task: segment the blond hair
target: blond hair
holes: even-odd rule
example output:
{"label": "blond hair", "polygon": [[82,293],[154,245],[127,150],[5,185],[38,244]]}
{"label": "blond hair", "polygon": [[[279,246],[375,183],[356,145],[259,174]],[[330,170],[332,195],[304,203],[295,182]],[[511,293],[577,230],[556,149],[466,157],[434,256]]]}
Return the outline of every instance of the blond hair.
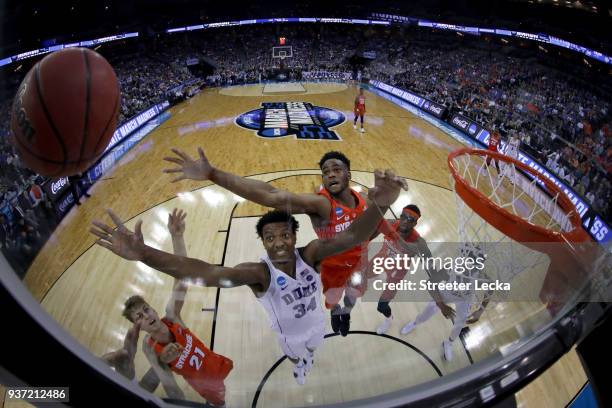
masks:
{"label": "blond hair", "polygon": [[124,304],[124,309],[122,315],[131,322],[133,322],[133,317],[132,319],[131,313],[139,306],[143,304],[148,304],[140,295],[134,295],[128,298]]}

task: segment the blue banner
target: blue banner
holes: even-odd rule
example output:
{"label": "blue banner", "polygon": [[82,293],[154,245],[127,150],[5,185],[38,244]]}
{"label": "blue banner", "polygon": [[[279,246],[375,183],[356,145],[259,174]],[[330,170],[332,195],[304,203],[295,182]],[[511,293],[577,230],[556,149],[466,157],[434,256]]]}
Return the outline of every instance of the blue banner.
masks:
{"label": "blue banner", "polygon": [[81,46],[82,47],[88,47],[108,42],[129,38],[138,37],[139,33],[137,32],[133,32],[131,33],[124,33],[96,39],[64,44],[54,45],[50,47],[45,47],[18,54],[14,56],[0,59],[0,66],[8,65],[11,63],[56,51],[61,49]]}
{"label": "blue banner", "polygon": [[145,123],[169,107],[169,101],[165,101],[155,105],[133,117],[118,128],[114,133],[107,147],[104,152],[106,152],[115,146]]}
{"label": "blue banner", "polygon": [[446,110],[444,106],[428,100],[411,92],[403,90],[375,80],[369,80],[370,84],[416,106],[439,118],[443,117]]}

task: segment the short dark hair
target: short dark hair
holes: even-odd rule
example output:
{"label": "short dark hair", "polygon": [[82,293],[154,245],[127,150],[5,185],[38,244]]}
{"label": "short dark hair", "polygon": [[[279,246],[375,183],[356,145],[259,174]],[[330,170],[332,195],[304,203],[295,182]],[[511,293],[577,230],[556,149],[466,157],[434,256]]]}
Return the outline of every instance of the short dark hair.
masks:
{"label": "short dark hair", "polygon": [[343,153],[336,151],[331,151],[324,154],[319,163],[319,166],[321,170],[323,166],[323,165],[327,160],[332,159],[337,159],[343,162],[347,167],[350,171],[350,161]]}
{"label": "short dark hair", "polygon": [[278,223],[283,222],[291,225],[292,231],[295,234],[299,228],[299,223],[292,215],[285,211],[281,210],[273,210],[263,215],[258,221],[256,227],[257,235],[261,238],[263,238],[262,234],[264,226],[271,223]]}
{"label": "short dark hair", "polygon": [[406,205],[403,209],[408,209],[413,211],[417,213],[420,218],[421,214],[420,210],[417,205],[412,204],[408,204],[410,205]]}

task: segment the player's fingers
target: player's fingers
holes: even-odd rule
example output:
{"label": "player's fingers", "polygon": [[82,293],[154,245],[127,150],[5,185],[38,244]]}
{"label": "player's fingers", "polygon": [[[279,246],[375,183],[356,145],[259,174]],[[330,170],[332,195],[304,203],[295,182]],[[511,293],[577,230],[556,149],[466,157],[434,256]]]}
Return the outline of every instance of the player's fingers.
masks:
{"label": "player's fingers", "polygon": [[135,225],[135,234],[140,238],[138,239],[143,239],[142,228],[142,221],[140,218]]}
{"label": "player's fingers", "polygon": [[109,234],[105,232],[98,229],[92,228],[90,228],[90,233],[102,239],[104,239],[108,240],[109,236]]}
{"label": "player's fingers", "polygon": [[386,169],[385,172],[385,176],[390,179],[394,179],[395,178],[395,174],[393,170],[390,169]]}
{"label": "player's fingers", "polygon": [[198,152],[200,159],[205,160],[203,161],[207,161],[207,159],[202,148],[200,147],[198,147]]}
{"label": "player's fingers", "polygon": [[109,226],[101,222],[94,220],[92,223],[94,226],[107,233],[112,235],[113,231],[113,229]]}
{"label": "player's fingers", "polygon": [[383,172],[379,169],[375,169],[374,174],[375,180],[380,178],[383,177]]}
{"label": "player's fingers", "polygon": [[181,168],[166,168],[168,169],[163,169],[162,172],[167,174],[174,173],[179,173],[183,172],[183,169]]}
{"label": "player's fingers", "polygon": [[184,161],[178,158],[174,157],[164,157],[164,159],[163,160],[180,165],[182,165]]}
{"label": "player's fingers", "polygon": [[120,219],[111,209],[107,209],[107,212],[110,217],[113,221],[117,227],[121,229],[121,228],[125,229],[124,225],[123,227],[123,223]]}
{"label": "player's fingers", "polygon": [[113,249],[112,244],[109,243],[100,239],[96,241],[96,245],[97,244],[107,249],[112,251]]}
{"label": "player's fingers", "polygon": [[192,159],[185,153],[177,149],[173,148],[171,150],[177,155],[183,159],[183,160],[187,161],[191,161]]}
{"label": "player's fingers", "polygon": [[186,176],[183,174],[175,178],[171,181],[173,183],[186,179]]}

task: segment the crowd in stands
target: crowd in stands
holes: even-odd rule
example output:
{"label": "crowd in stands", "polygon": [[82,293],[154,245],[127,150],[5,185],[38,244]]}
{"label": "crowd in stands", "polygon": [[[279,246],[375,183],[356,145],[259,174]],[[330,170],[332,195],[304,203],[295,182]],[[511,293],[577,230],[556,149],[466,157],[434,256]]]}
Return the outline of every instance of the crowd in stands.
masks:
{"label": "crowd in stands", "polygon": [[115,61],[111,61],[119,80],[122,93],[122,100],[119,123],[123,122],[152,105],[166,99],[168,91],[194,78],[185,66],[171,60],[164,61],[141,55],[128,59],[119,59]]}
{"label": "crowd in stands", "polygon": [[609,218],[612,196],[609,175],[612,171],[612,119],[610,109],[610,100],[579,79],[510,56],[491,54],[482,51],[461,49],[440,51],[416,46],[406,46],[389,55],[384,64],[379,63],[367,70],[366,75],[418,94],[446,106],[451,111],[460,113],[482,124],[489,130],[496,130],[506,137],[516,133],[522,141],[523,148],[532,154],[592,204],[595,209]]}
{"label": "crowd in stands", "polygon": [[[203,32],[195,36],[171,35],[159,37],[153,44],[132,53],[118,56],[107,55],[119,78],[122,94],[120,124],[153,104],[169,97],[173,89],[196,78],[196,71],[188,69],[186,60],[195,60],[198,67],[208,67],[199,73],[209,86],[222,86],[278,79],[279,72],[283,72],[287,79],[300,80],[302,71],[360,72],[363,79],[375,79],[413,92],[445,106],[451,112],[462,113],[490,130],[497,129],[505,138],[517,133],[522,141],[522,148],[532,154],[586,199],[607,220],[611,219],[612,188],[609,175],[612,170],[611,119],[609,94],[602,93],[586,81],[539,64],[537,60],[527,60],[489,49],[441,46],[406,40],[402,31],[390,33],[384,30],[340,25],[294,25],[283,26],[233,27]],[[8,142],[11,99],[0,101],[0,163],[2,170],[0,177],[0,190],[3,208],[17,195],[27,192],[39,178],[23,167]],[[3,227],[0,245],[34,247],[36,239],[30,234],[37,228],[25,218],[25,214],[17,214],[17,225],[22,225],[21,229]],[[292,56],[282,60],[272,56],[272,46],[278,46],[279,37],[285,37],[292,48]],[[377,57],[372,61],[354,58],[364,51],[374,51]],[[193,86],[183,92],[193,93]]]}

